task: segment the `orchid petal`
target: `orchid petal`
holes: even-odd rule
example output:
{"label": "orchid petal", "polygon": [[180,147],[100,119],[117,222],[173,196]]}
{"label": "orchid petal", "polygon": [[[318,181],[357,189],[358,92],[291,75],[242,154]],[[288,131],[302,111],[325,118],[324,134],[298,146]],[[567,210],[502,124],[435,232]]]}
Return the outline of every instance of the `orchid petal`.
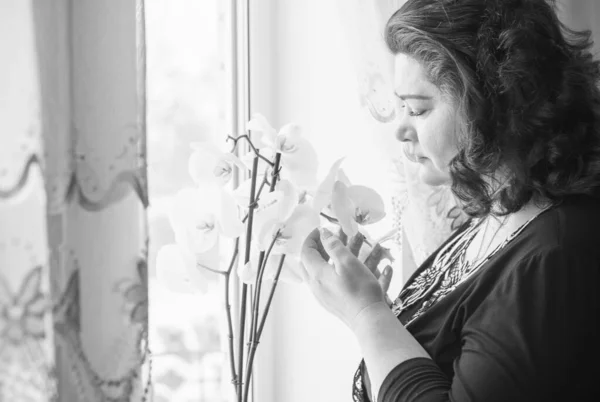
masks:
{"label": "orchid petal", "polygon": [[354,236],[358,231],[358,226],[354,218],[355,208],[351,200],[348,195],[347,186],[343,183],[339,181],[335,181],[331,204],[332,209],[343,231],[350,237]]}
{"label": "orchid petal", "polygon": [[323,181],[319,185],[316,191],[313,199],[312,204],[315,210],[319,212],[326,206],[330,203],[331,198],[334,185],[338,172],[342,163],[345,158],[341,158],[332,164],[332,165],[328,173]]}
{"label": "orchid petal", "polygon": [[246,127],[249,130],[261,132],[265,133],[270,132],[275,132],[275,130],[268,121],[265,116],[259,113],[254,113],[251,118]]}
{"label": "orchid petal", "polygon": [[257,271],[256,266],[257,265],[250,261],[244,265],[240,265],[237,271],[239,277],[242,282],[251,285],[255,284]]}
{"label": "orchid petal", "polygon": [[257,227],[257,246],[260,251],[264,251],[268,249],[270,245],[273,240],[274,234],[282,227],[282,223],[276,219],[272,219],[261,223],[263,224]]}
{"label": "orchid petal", "polygon": [[229,152],[222,152],[211,144],[206,146],[196,146],[194,152],[191,154],[188,165],[189,173],[195,183],[199,185],[217,183],[222,186],[228,183],[233,175],[235,165],[242,171],[247,169],[242,161],[235,155]]}
{"label": "orchid petal", "polygon": [[280,221],[284,221],[284,213],[286,212],[283,207],[290,202],[288,199],[291,195],[286,196],[282,190],[275,190],[275,191],[262,195],[258,201],[258,205],[255,211],[255,215],[258,220],[265,220],[276,219]]}
{"label": "orchid petal", "polygon": [[347,188],[347,194],[355,208],[354,216],[356,221],[361,225],[372,224],[382,220],[385,216],[385,206],[382,197],[374,190],[368,187],[359,185],[354,185]]}
{"label": "orchid petal", "polygon": [[286,179],[290,181],[298,187],[306,189],[311,188],[315,188],[318,184],[317,173],[317,169],[308,168],[300,169],[291,169],[287,167],[285,160],[282,164],[283,168],[284,168],[282,172],[281,177]]}
{"label": "orchid petal", "polygon": [[169,211],[169,219],[174,232],[177,243],[191,251],[197,253],[201,253],[213,247],[218,239],[216,212],[218,207],[211,192],[207,190],[201,194],[198,189],[186,188],[179,191],[174,197],[172,206]]}
{"label": "orchid petal", "polygon": [[[272,237],[272,228],[275,223],[282,223],[282,201],[284,197],[283,191],[277,190],[276,191],[262,195],[254,215],[253,235],[258,239],[259,247],[263,250],[269,245]],[[269,235],[268,240],[265,236]],[[262,244],[263,240],[266,244]]]}
{"label": "orchid petal", "polygon": [[223,153],[221,157],[228,162],[236,166],[241,170],[245,170],[246,168],[245,164],[242,161],[239,157],[232,153],[226,152],[227,153]]}
{"label": "orchid petal", "polygon": [[[254,151],[249,151],[243,155],[240,159],[246,168],[248,170],[252,171],[254,159],[256,155]],[[257,171],[262,175],[270,166],[266,161],[261,158],[259,158],[257,167]],[[263,148],[259,150],[261,155],[268,160],[273,161],[273,151],[269,148]]]}
{"label": "orchid petal", "polygon": [[276,137],[275,150],[283,154],[292,153],[296,152],[300,144],[302,139],[301,128],[298,124],[294,123],[290,123],[283,126]]}
{"label": "orchid petal", "polygon": [[299,139],[294,146],[294,149],[288,152],[283,152],[281,157],[282,159],[282,163],[287,169],[294,170],[308,170],[315,173],[318,171],[318,156],[316,150],[308,140],[304,139]]}
{"label": "orchid petal", "polygon": [[220,195],[220,206],[219,223],[220,233],[225,236],[231,238],[239,237],[244,232],[244,225],[241,221],[235,199],[229,192],[223,190]]}
{"label": "orchid petal", "polygon": [[262,114],[254,113],[251,119],[248,123],[246,127],[249,130],[254,132],[252,136],[254,138],[256,138],[256,145],[261,148],[264,146],[267,147],[274,147],[276,136],[277,134],[275,130],[268,121]]}
{"label": "orchid petal", "polygon": [[195,225],[192,224],[175,230],[175,239],[177,244],[194,253],[203,253],[215,246],[218,240],[218,230],[216,230],[216,219],[212,219],[205,221],[199,222]]}
{"label": "orchid petal", "polygon": [[234,171],[234,167],[238,168],[240,172],[244,172],[248,170],[246,166],[239,157],[232,153],[222,153],[219,161],[221,164],[225,163],[231,168],[227,170],[229,175],[219,177],[223,185],[229,182],[229,181],[233,175]]}
{"label": "orchid petal", "polygon": [[188,171],[192,179],[196,184],[201,185],[207,183],[211,183],[215,181],[214,171],[218,164],[218,156],[203,149],[199,149],[191,153],[188,164]]}
{"label": "orchid petal", "polygon": [[168,289],[174,292],[183,293],[194,293],[197,291],[200,278],[196,269],[193,255],[183,248],[174,244],[169,244],[162,247],[158,250],[156,262],[157,278]]}
{"label": "orchid petal", "polygon": [[199,270],[206,269],[214,271],[219,269],[220,263],[219,246],[218,242],[213,248],[203,253],[195,255],[196,265],[192,269]]}
{"label": "orchid petal", "polygon": [[291,214],[294,208],[298,203],[299,197],[299,193],[297,188],[288,180],[281,180],[277,183],[276,188],[277,190],[282,192],[282,196],[280,200],[280,210],[279,217],[282,221],[288,218]]}
{"label": "orchid petal", "polygon": [[350,180],[343,169],[340,168],[338,172],[337,179],[339,181],[343,183],[348,187],[349,187],[352,185]]}
{"label": "orchid petal", "polygon": [[252,179],[248,179],[238,185],[238,187],[231,193],[237,205],[243,209],[248,209],[250,202],[250,194]]}
{"label": "orchid petal", "polygon": [[171,226],[174,230],[178,227],[185,225],[187,218],[196,208],[196,199],[198,199],[198,190],[191,188],[184,188],[176,193],[168,212],[168,215]]}
{"label": "orchid petal", "polygon": [[274,248],[274,252],[280,254],[290,254],[295,255],[299,254],[304,241],[311,231],[318,227],[320,223],[319,214],[312,206],[304,204],[302,205],[297,205],[290,217],[284,224],[282,228],[280,240]]}
{"label": "orchid petal", "polygon": [[307,203],[309,198],[310,198],[310,194],[309,190],[305,189],[303,189],[299,191],[298,196],[298,204],[303,204]]}
{"label": "orchid petal", "polygon": [[276,231],[292,213],[298,202],[298,192],[291,182],[282,179],[277,185],[278,189],[261,197],[255,216],[255,225],[258,235],[259,246],[262,251],[268,248]]}

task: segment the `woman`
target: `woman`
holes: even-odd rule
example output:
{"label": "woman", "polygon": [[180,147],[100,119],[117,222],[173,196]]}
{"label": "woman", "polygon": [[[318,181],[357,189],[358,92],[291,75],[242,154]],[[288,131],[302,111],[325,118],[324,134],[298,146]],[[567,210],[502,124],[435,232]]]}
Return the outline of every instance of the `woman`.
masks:
{"label": "woman", "polygon": [[388,48],[396,55],[395,87],[399,108],[397,138],[404,143],[406,155],[419,165],[420,179],[433,185],[451,184],[453,192],[471,219],[453,234],[409,279],[391,309],[385,302],[385,293],[376,277],[338,238],[326,230],[313,232],[305,242],[302,255],[306,282],[319,302],[352,330],[363,352],[364,362],[355,381],[354,401],[578,401],[591,399],[595,371],[587,363],[598,359],[597,296],[600,245],[600,121],[599,63],[591,58],[589,34],[570,31],[559,22],[551,3],[543,0],[409,0],[389,20],[385,33]]}

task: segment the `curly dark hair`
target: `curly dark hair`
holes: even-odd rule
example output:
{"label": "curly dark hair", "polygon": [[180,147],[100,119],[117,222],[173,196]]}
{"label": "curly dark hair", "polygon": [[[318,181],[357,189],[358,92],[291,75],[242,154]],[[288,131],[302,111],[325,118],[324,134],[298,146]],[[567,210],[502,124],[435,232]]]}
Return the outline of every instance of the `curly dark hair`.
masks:
{"label": "curly dark hair", "polygon": [[[428,79],[457,104],[465,120],[465,132],[460,137],[459,152],[450,164],[453,192],[464,204],[464,209],[470,216],[480,216],[491,213],[503,215],[518,211],[529,201],[548,200],[556,204],[572,193],[599,196],[600,180],[600,63],[594,60],[590,51],[592,44],[590,31],[576,31],[568,28],[557,18],[555,2],[548,0],[408,0],[388,21],[384,32],[387,44],[393,54],[403,53],[418,60],[426,72]],[[494,177],[501,171],[507,180],[503,186],[494,185]]]}

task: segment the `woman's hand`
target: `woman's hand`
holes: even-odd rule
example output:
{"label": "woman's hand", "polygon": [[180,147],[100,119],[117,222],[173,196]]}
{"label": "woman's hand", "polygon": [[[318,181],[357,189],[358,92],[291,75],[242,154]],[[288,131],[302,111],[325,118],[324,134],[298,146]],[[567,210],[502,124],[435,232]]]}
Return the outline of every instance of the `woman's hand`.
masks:
{"label": "woman's hand", "polygon": [[379,271],[378,266],[382,260],[387,259],[391,262],[393,261],[389,249],[384,248],[378,242],[373,248],[365,242],[365,237],[360,231],[348,241],[348,238],[345,242],[343,238],[345,234],[340,229],[340,239],[345,244],[347,244],[352,254],[361,260],[366,266],[375,276],[380,284],[385,295],[388,306],[391,306],[392,302],[388,297],[387,292],[390,286],[393,273],[392,267],[390,265],[386,265],[382,272]]}
{"label": "woman's hand", "polygon": [[[362,310],[376,303],[386,302],[386,296],[383,288],[389,286],[391,268],[387,268],[378,280],[373,272],[355,256],[360,247],[355,244],[358,240],[351,239],[349,247],[345,246],[339,238],[335,236],[327,229],[322,229],[322,236],[317,229],[310,234],[303,245],[302,254],[302,262],[305,269],[305,281],[314,295],[323,307],[343,321],[348,327],[352,328],[354,320]],[[333,264],[328,263],[330,257]]]}

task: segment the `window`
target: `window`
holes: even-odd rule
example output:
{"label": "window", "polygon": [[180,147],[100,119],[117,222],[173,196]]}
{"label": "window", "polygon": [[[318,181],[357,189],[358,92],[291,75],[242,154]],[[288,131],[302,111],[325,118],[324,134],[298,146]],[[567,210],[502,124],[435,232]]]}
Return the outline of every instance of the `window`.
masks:
{"label": "window", "polygon": [[148,109],[148,168],[150,199],[149,218],[150,244],[149,268],[150,344],[153,355],[154,402],[226,402],[231,388],[224,337],[223,285],[219,276],[205,270],[202,290],[197,295],[183,295],[170,292],[156,281],[156,252],[162,245],[174,242],[174,236],[167,217],[167,210],[175,193],[182,188],[193,185],[188,173],[187,162],[191,149],[190,142],[211,139],[219,141],[227,133],[230,108],[227,104],[230,91],[228,57],[231,20],[227,2],[220,0],[146,0],[147,81]]}

